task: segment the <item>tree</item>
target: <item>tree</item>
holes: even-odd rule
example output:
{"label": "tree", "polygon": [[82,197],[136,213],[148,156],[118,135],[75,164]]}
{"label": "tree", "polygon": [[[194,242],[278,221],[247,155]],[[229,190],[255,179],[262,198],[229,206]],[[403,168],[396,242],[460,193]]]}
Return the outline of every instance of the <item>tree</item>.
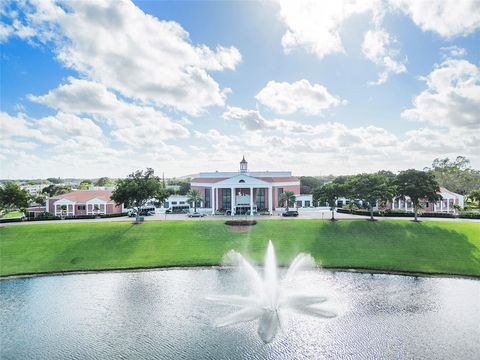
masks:
{"label": "tree", "polygon": [[480,183],[480,171],[472,169],[470,166],[470,162],[466,157],[458,156],[455,160],[450,160],[449,158],[439,159],[438,158],[433,161],[431,168],[425,168],[424,170],[433,174],[441,187],[444,187],[453,192],[465,195],[477,188]]}
{"label": "tree", "polygon": [[387,176],[379,173],[374,173],[370,174],[365,173],[356,175],[349,178],[345,186],[347,187],[349,195],[352,199],[360,200],[367,205],[370,212],[370,220],[374,221],[373,210],[377,203],[384,202],[392,199],[395,194],[394,186]]}
{"label": "tree", "polygon": [[51,178],[47,178],[47,182],[48,181],[52,184],[58,184],[62,183],[62,179],[58,178],[54,178],[50,177]]}
{"label": "tree", "polygon": [[339,184],[331,182],[333,183],[328,183],[318,188],[313,191],[313,197],[314,201],[322,202],[323,203],[325,202],[329,204],[332,215],[331,220],[335,221],[334,214],[338,198],[345,196],[345,189],[344,185]]}
{"label": "tree", "polygon": [[342,176],[338,176],[331,182],[338,184],[344,184],[348,181],[351,176],[345,175],[340,175]]}
{"label": "tree", "polygon": [[190,190],[190,179],[189,179],[182,181],[179,183],[180,187],[180,190],[177,192],[181,195],[187,195]]}
{"label": "tree", "polygon": [[36,204],[41,206],[45,206],[46,204],[46,202],[47,194],[43,193],[44,192],[40,192],[35,195],[35,196],[31,198],[31,201]]}
{"label": "tree", "polygon": [[188,193],[188,197],[187,201],[191,203],[193,203],[194,209],[195,214],[196,212],[197,205],[202,199],[201,195],[199,191],[200,190],[195,189],[191,189]]}
{"label": "tree", "polygon": [[70,186],[62,185],[54,185],[52,184],[42,189],[42,192],[47,194],[50,197],[67,193],[72,191],[72,189]]}
{"label": "tree", "polygon": [[113,180],[107,177],[102,177],[98,179],[97,180],[94,184],[94,186],[103,187],[112,187],[114,184]]}
{"label": "tree", "polygon": [[408,196],[412,202],[413,207],[414,209],[415,217],[414,221],[418,221],[417,215],[419,207],[421,209],[421,200],[436,201],[441,200],[439,185],[435,178],[434,174],[430,172],[421,171],[413,169],[408,169],[410,170],[401,171],[396,179],[397,191],[398,195],[404,198]]}
{"label": "tree", "polygon": [[111,199],[118,205],[122,204],[129,208],[133,208],[136,212],[136,222],[139,222],[140,211],[151,199],[157,207],[169,197],[167,192],[163,186],[160,178],[154,175],[154,169],[149,168],[144,172],[140,170],[131,173],[126,179],[118,179],[116,189],[112,192]]}
{"label": "tree", "polygon": [[7,212],[17,209],[25,208],[29,206],[30,196],[27,190],[21,188],[17,183],[13,182],[7,182],[0,187],[0,210]]}
{"label": "tree", "polygon": [[289,207],[294,205],[295,201],[296,201],[296,197],[293,191],[287,191],[281,194],[281,199],[282,203],[286,206],[286,211],[289,211]]}
{"label": "tree", "polygon": [[326,183],[331,181],[335,178],[332,174],[327,176],[304,176],[300,177],[300,193],[303,194],[312,194],[314,190],[315,189],[320,187]]}
{"label": "tree", "polygon": [[79,187],[80,190],[88,190],[92,184],[92,181],[90,180],[82,180],[84,181],[80,182]]}
{"label": "tree", "polygon": [[475,189],[471,191],[470,192],[467,197],[470,201],[475,202],[477,203],[477,207],[480,208],[480,189]]}

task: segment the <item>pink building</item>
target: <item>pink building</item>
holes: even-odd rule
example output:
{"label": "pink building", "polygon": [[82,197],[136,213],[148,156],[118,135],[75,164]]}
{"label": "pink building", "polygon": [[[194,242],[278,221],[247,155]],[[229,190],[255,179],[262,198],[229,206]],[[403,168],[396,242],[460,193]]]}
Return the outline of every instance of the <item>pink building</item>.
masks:
{"label": "pink building", "polygon": [[111,200],[111,191],[105,190],[80,190],[48,198],[46,206],[46,211],[58,216],[67,216],[90,215],[121,213],[123,210],[123,205],[117,206],[113,200]]}
{"label": "pink building", "polygon": [[191,180],[191,188],[199,191],[202,197],[202,207],[211,210],[212,214],[220,210],[230,211],[232,215],[239,214],[248,214],[252,215],[257,212],[264,211],[271,213],[277,208],[283,208],[281,201],[281,193],[288,191],[292,191],[296,196],[300,195],[300,182],[298,178],[291,175],[291,172],[252,172],[248,171],[248,164],[244,157],[240,163],[240,172],[216,172],[200,173],[199,176]]}

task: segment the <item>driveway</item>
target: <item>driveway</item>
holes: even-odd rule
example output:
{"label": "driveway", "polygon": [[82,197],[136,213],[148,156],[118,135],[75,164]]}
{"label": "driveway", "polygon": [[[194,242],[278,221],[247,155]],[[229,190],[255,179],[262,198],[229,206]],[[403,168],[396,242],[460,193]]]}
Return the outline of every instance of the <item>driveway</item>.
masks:
{"label": "driveway", "polygon": [[[261,215],[251,217],[249,216],[234,216],[235,219],[275,220],[308,219],[328,220],[331,216],[331,212],[327,210],[323,211],[309,212],[300,213],[299,218],[285,217],[278,215],[265,216]],[[6,223],[0,224],[0,226],[19,226],[29,224],[43,224],[66,223],[102,222],[123,221],[131,222],[135,219],[125,216],[123,217],[92,219],[83,219],[61,220],[21,222],[13,223]],[[218,215],[214,216],[208,215],[201,218],[190,218],[185,214],[156,214],[152,216],[144,216],[145,221],[172,221],[170,220],[190,221],[230,220],[233,217]],[[466,222],[480,222],[480,219],[463,219],[441,218],[419,218],[424,221],[443,221]],[[368,218],[365,216],[339,213],[335,213],[335,219],[351,219],[364,220]],[[374,217],[378,220],[412,220],[412,217]]]}

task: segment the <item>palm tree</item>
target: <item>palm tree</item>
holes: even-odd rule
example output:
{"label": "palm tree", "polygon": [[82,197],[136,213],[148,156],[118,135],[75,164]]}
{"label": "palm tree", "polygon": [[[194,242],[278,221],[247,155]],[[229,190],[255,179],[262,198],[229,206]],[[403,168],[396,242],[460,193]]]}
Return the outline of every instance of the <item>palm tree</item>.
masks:
{"label": "palm tree", "polygon": [[194,212],[196,213],[196,209],[197,203],[199,203],[202,199],[201,195],[199,191],[200,190],[192,189],[187,193],[188,197],[187,201],[190,203],[193,203],[194,208]]}
{"label": "palm tree", "polygon": [[296,197],[293,191],[287,191],[281,194],[281,199],[282,203],[286,205],[286,211],[289,211],[289,206],[293,206],[296,200]]}

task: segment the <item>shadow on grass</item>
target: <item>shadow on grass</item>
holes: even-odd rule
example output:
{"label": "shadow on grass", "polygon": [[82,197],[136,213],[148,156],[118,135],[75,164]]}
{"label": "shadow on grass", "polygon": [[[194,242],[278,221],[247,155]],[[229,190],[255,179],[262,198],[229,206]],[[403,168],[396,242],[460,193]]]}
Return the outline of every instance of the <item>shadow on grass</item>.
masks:
{"label": "shadow on grass", "polygon": [[458,274],[471,274],[480,276],[480,248],[473,243],[465,234],[438,224],[427,223],[401,222],[353,222],[345,222],[331,223],[318,229],[315,235],[315,240],[311,244],[311,252],[317,255],[325,265],[330,266],[360,267],[365,268]]}

